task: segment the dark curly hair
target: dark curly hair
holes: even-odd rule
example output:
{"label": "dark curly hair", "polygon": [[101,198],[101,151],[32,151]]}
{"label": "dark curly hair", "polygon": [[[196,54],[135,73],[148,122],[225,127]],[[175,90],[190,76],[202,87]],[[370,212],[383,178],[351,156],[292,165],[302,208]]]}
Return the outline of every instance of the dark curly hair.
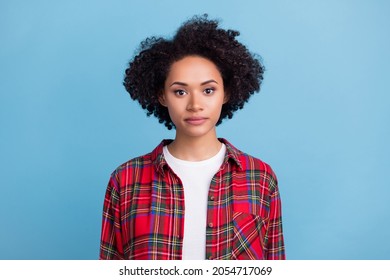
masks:
{"label": "dark curly hair", "polygon": [[220,117],[216,125],[220,124],[225,117],[232,118],[235,111],[242,108],[252,94],[260,90],[260,86],[263,79],[264,67],[256,56],[250,53],[247,48],[236,40],[240,32],[233,30],[225,30],[218,27],[219,22],[215,20],[209,20],[207,15],[194,17],[183,24],[177,31],[173,38],[169,40],[162,38],[150,37],[141,42],[138,53],[130,63],[125,72],[124,85],[133,100],[137,100],[146,111],[148,116],[153,115],[157,117],[160,123],[164,123],[169,130],[174,126],[168,113],[168,109],[160,104],[159,97],[163,90],[165,81],[171,66],[175,62],[189,55],[195,55],[203,57],[213,62],[219,70],[223,79],[225,92],[229,100],[223,105]]}

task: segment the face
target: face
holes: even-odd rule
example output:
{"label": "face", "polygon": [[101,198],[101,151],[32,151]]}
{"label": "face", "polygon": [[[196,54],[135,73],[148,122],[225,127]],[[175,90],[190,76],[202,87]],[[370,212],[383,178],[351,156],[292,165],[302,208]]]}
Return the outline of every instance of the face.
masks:
{"label": "face", "polygon": [[163,93],[160,97],[160,103],[168,109],[170,117],[176,128],[176,136],[203,137],[215,134],[215,126],[219,119],[221,112],[222,106],[226,101],[222,76],[214,63],[207,59],[196,56],[188,56],[178,61],[173,63],[166,79]]}

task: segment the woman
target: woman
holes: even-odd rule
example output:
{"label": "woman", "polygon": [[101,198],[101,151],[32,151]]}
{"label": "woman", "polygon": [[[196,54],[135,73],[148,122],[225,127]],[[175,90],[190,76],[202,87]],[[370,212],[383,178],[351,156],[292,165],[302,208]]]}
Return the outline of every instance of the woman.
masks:
{"label": "woman", "polygon": [[137,100],[149,115],[154,115],[169,129],[176,128],[175,140],[164,140],[150,153],[133,159],[121,165],[112,173],[105,196],[102,229],[100,259],[285,259],[280,200],[276,177],[269,165],[237,149],[225,139],[217,138],[216,128],[226,117],[231,119],[235,110],[242,109],[244,104],[254,92],[259,91],[263,77],[264,67],[236,38],[238,31],[219,29],[217,21],[208,19],[207,15],[191,19],[183,24],[171,40],[151,37],[142,42],[140,51],[130,63],[125,75],[124,84],[132,99]]}

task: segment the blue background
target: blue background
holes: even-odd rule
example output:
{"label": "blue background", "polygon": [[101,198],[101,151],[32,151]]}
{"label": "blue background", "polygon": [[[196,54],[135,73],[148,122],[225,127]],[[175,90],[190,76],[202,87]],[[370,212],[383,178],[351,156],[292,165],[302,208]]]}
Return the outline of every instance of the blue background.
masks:
{"label": "blue background", "polygon": [[103,198],[110,173],[120,164],[133,157],[149,152],[164,138],[174,138],[174,131],[167,131],[154,117],[148,118],[139,105],[131,100],[122,85],[123,72],[141,40],[152,35],[170,36],[182,22],[195,14],[209,13],[212,18],[221,18],[223,27],[241,30],[240,40],[252,51],[261,55],[267,70],[262,90],[252,98],[245,108],[218,128],[218,136],[227,138],[237,147],[271,164],[278,176],[283,205],[284,232],[288,259],[390,259],[390,159],[390,89],[389,85],[390,45],[390,5],[388,1],[314,1],[310,0],[288,1],[175,1],[31,1],[0,1],[0,214],[0,259],[96,259],[98,255]]}

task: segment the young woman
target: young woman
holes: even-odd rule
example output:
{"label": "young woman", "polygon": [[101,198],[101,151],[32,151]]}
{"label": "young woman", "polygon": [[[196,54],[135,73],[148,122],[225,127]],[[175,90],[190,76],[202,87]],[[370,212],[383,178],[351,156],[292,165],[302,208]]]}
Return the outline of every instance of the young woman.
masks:
{"label": "young woman", "polygon": [[124,84],[132,99],[137,100],[149,115],[154,115],[169,129],[176,128],[175,140],[164,140],[150,153],[133,159],[121,165],[112,173],[107,189],[104,204],[100,254],[100,259],[285,259],[280,200],[276,176],[269,165],[260,160],[240,151],[225,139],[217,138],[216,127],[225,118],[231,118],[236,110],[242,109],[244,104],[254,92],[259,91],[264,69],[260,62],[235,37],[240,34],[236,31],[220,29],[217,21],[202,17],[193,18],[182,25],[171,40],[151,37],[142,42],[140,52],[130,63],[125,75]]}

